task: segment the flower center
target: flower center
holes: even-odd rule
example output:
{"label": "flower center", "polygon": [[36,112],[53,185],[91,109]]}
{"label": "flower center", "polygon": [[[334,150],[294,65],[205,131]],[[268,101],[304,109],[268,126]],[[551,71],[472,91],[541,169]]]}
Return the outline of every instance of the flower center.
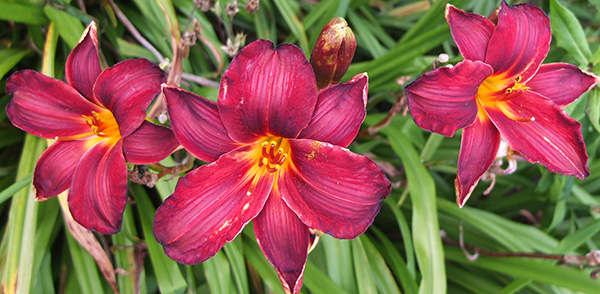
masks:
{"label": "flower center", "polygon": [[521,122],[534,121],[535,117],[526,117],[522,114],[515,111],[506,101],[519,92],[531,89],[525,83],[521,83],[523,77],[519,75],[513,79],[495,75],[487,78],[479,87],[476,95],[479,107],[478,114],[483,117],[487,117],[486,109],[491,109],[500,111],[512,120]]}
{"label": "flower center", "polygon": [[288,140],[283,138],[277,137],[271,137],[261,143],[261,153],[258,165],[260,168],[265,167],[268,172],[273,173],[281,169],[282,165],[285,163],[289,153],[289,149],[290,149]]}
{"label": "flower center", "polygon": [[514,83],[512,87],[507,88],[505,92],[507,93],[511,93],[514,91],[522,90],[521,91],[532,89],[531,88],[526,86],[525,83],[520,83],[520,82],[522,79],[521,75],[517,76]]}
{"label": "flower center", "polygon": [[482,82],[478,89],[477,93],[477,97],[479,101],[483,104],[487,106],[491,106],[490,102],[491,103],[500,101],[510,97],[506,94],[510,94],[514,92],[528,90],[531,88],[527,87],[525,83],[521,83],[522,76],[518,75],[513,79],[508,79],[501,76],[494,76],[489,77]]}
{"label": "flower center", "polygon": [[92,111],[91,115],[83,115],[84,119],[95,135],[102,137],[107,137],[120,138],[120,133],[118,125],[113,113],[107,110],[100,113]]}

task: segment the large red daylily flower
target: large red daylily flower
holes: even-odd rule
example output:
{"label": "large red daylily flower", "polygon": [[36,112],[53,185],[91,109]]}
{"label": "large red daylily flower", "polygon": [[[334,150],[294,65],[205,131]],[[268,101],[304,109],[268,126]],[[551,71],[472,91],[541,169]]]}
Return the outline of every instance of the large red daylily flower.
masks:
{"label": "large red daylily flower", "polygon": [[480,178],[493,162],[502,137],[513,150],[521,153],[530,163],[540,163],[552,172],[584,178],[589,175],[586,150],[582,137],[580,123],[569,117],[561,108],[571,103],[598,82],[599,78],[572,65],[563,63],[541,64],[549,50],[551,35],[549,19],[540,8],[530,5],[518,5],[511,8],[503,1],[497,17],[497,24],[480,15],[464,12],[449,4],[446,9],[446,17],[453,37],[464,60],[452,68],[442,67],[423,75],[405,88],[412,117],[420,128],[451,137],[457,129],[464,128],[455,184],[458,205],[462,207],[470,196]]}
{"label": "large red daylily flower", "polygon": [[200,167],[180,179],[174,193],[157,210],[154,226],[155,237],[164,247],[166,254],[178,262],[189,264],[200,263],[213,256],[226,242],[234,239],[248,222],[254,219],[254,231],[261,249],[278,273],[285,290],[289,293],[299,293],[310,242],[309,228],[328,233],[337,238],[354,238],[365,231],[372,222],[390,191],[390,183],[378,166],[367,157],[355,154],[345,149],[355,137],[364,118],[368,83],[366,74],[357,75],[347,83],[337,84],[318,91],[313,70],[300,49],[290,43],[274,48],[270,41],[258,40],[248,45],[238,53],[223,76],[217,103],[170,85],[163,86],[173,130],[183,146],[198,158],[211,163]]}
{"label": "large red daylily flower", "polygon": [[147,107],[160,92],[160,86],[165,80],[164,74],[160,68],[145,59],[126,60],[104,70],[100,66],[96,24],[92,23],[86,30],[81,40],[68,57],[65,70],[67,83],[30,70],[18,71],[7,80],[6,92],[14,97],[9,103],[6,109],[9,118],[14,125],[27,132],[40,137],[57,140],[44,152],[36,165],[33,182],[37,200],[46,200],[70,188],[68,199],[70,210],[75,220],[88,229],[107,234],[117,233],[121,227],[122,216],[127,200],[127,172],[126,161],[136,164],[149,164],[162,160],[179,145],[170,129],[145,121]]}

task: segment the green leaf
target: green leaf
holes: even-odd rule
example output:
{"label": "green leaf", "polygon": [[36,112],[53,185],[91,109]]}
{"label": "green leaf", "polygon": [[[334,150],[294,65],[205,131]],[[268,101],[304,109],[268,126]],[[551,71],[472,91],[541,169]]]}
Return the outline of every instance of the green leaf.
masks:
{"label": "green leaf", "polygon": [[339,286],[328,277],[326,273],[323,272],[311,262],[307,261],[304,274],[304,286],[309,289],[311,293],[320,294],[328,294],[332,293],[341,294],[349,294],[344,289]]}
{"label": "green leaf", "polygon": [[355,13],[353,11],[349,11],[348,14],[349,21],[354,32],[356,36],[357,42],[369,52],[373,58],[379,58],[387,53],[387,49],[382,46],[368,26],[364,19],[360,17]]}
{"label": "green leaf", "polygon": [[[121,231],[116,234],[112,235],[113,247],[113,252],[115,260],[115,264],[117,268],[121,268],[129,273],[126,275],[117,275],[117,281],[120,293],[135,293],[136,285],[137,268],[135,250],[135,243],[133,237],[137,238],[137,234],[135,226],[135,221],[131,205],[128,204],[123,214],[122,226]],[[144,286],[146,282],[142,279],[140,279],[140,286]],[[143,266],[140,270],[140,274],[143,273]]]}
{"label": "green leaf", "polygon": [[241,238],[237,238],[230,242],[227,242],[224,246],[224,250],[232,270],[236,287],[238,293],[249,293],[246,265],[243,255],[242,246],[243,246],[243,242]]}
{"label": "green leaf", "polygon": [[[400,285],[402,286],[404,293],[411,294],[418,292],[418,286],[413,275],[407,266],[402,257],[391,241],[379,230],[375,227],[372,226],[370,229],[375,232],[383,247],[379,249],[379,250],[390,267],[393,273],[398,277]],[[412,242],[405,239],[403,239],[405,245]]]}
{"label": "green leaf", "polygon": [[303,24],[302,23],[292,9],[292,5],[290,0],[275,0],[273,1],[282,15],[290,30],[299,42],[299,47],[303,50],[305,55],[310,56],[308,55],[311,51],[308,45],[308,41]]}
{"label": "green leaf", "polygon": [[356,239],[362,244],[362,245],[371,266],[370,269],[376,284],[381,293],[388,293],[392,294],[394,293],[401,294],[400,290],[387,264],[382,255],[373,244],[367,235],[363,234]]}
{"label": "green leaf", "polygon": [[480,234],[488,236],[505,247],[509,250],[513,251],[532,252],[537,251],[547,253],[551,253],[558,244],[558,241],[549,235],[532,226],[513,221],[491,212],[467,206],[460,208],[453,202],[438,197],[436,201],[441,212],[449,214],[477,228]]}
{"label": "green leaf", "polygon": [[[403,43],[416,37],[441,25],[447,26],[445,18],[445,12],[446,4],[450,1],[446,0],[439,0],[434,2],[424,15],[413,25],[411,27],[402,37],[399,41],[399,43]],[[459,1],[453,1],[453,5],[460,5]]]}
{"label": "green leaf", "polygon": [[1,192],[0,193],[0,203],[2,203],[24,188],[31,184],[31,182],[33,178],[33,173],[30,173],[14,183]]}
{"label": "green leaf", "polygon": [[567,288],[576,291],[580,291],[584,293],[597,293],[600,288],[600,280],[595,280],[590,278],[589,273],[592,269],[584,270],[575,269],[556,265],[554,264],[529,258],[501,258],[484,256],[480,255],[475,261],[470,261],[466,259],[462,251],[458,248],[447,247],[446,252],[446,258],[464,265],[478,267],[516,277],[528,278],[538,282]]}
{"label": "green leaf", "polygon": [[355,279],[358,285],[358,293],[364,294],[369,293],[377,293],[377,287],[371,269],[370,261],[361,242],[360,238],[352,239],[352,253],[354,262],[355,274]]}
{"label": "green leaf", "polygon": [[374,90],[382,87],[391,82],[397,87],[395,80],[399,77],[408,65],[413,62],[415,58],[421,56],[432,49],[438,46],[450,38],[450,31],[448,26],[440,26],[399,44],[384,55],[374,60],[366,62],[352,64],[342,80],[348,80],[358,73],[368,72],[370,79],[369,89]]}
{"label": "green leaf", "polygon": [[11,21],[36,25],[42,25],[47,23],[48,21],[42,9],[31,5],[27,5],[19,3],[6,1],[0,1],[0,20]]}
{"label": "green leaf", "polygon": [[344,240],[336,239],[329,235],[324,234],[320,237],[319,246],[321,246],[324,251],[327,265],[327,274],[333,281],[335,283],[343,288],[350,293],[357,293],[356,280],[354,277],[354,269],[351,245],[351,240]]}
{"label": "green leaf", "polygon": [[99,273],[94,259],[75,239],[68,230],[66,234],[69,248],[68,253],[71,258],[73,265],[72,271],[77,278],[80,288],[84,290],[83,292],[89,291],[92,289],[102,294],[103,289]]}
{"label": "green leaf", "polygon": [[412,228],[414,245],[418,263],[421,271],[422,279],[420,284],[419,293],[446,293],[446,280],[444,256],[442,249],[435,198],[435,185],[431,176],[427,170],[423,165],[418,154],[407,138],[403,135],[400,129],[390,126],[380,131],[388,137],[391,146],[394,151],[401,159],[405,169],[413,207]]}
{"label": "green leaf", "polygon": [[575,250],[584,243],[594,237],[600,230],[600,219],[596,219],[589,223],[564,237],[558,244],[554,252],[557,253],[569,253]]}
{"label": "green leaf", "polygon": [[576,16],[567,8],[563,6],[556,0],[550,0],[550,16],[552,33],[553,33],[557,41],[557,45],[567,51],[576,61],[581,66],[586,66],[591,56],[591,52],[583,29]]}
{"label": "green leaf", "polygon": [[31,52],[31,50],[14,48],[10,48],[8,49],[4,49],[0,50],[0,79],[2,79],[6,73],[8,73],[20,60]]}
{"label": "green leaf", "polygon": [[59,34],[71,48],[74,48],[78,43],[85,29],[80,20],[74,16],[62,11],[55,8],[51,5],[47,5],[44,7],[44,11],[50,20],[54,22]]}
{"label": "green leaf", "polygon": [[151,262],[158,284],[161,293],[178,293],[186,289],[187,284],[176,262],[172,260],[164,254],[162,247],[155,239],[152,231],[153,223],[153,219],[156,211],[143,187],[139,185],[131,185],[131,190],[135,196],[138,212]]}
{"label": "green leaf", "polygon": [[214,256],[207,260],[202,263],[207,280],[211,293],[220,294],[225,294],[232,293],[235,286],[231,279],[231,273],[229,263],[222,250],[220,250]]}
{"label": "green leaf", "polygon": [[588,99],[585,112],[587,115],[590,122],[596,131],[600,133],[600,88],[595,87],[588,94]]}
{"label": "green leaf", "polygon": [[[11,293],[17,291],[28,294],[32,280],[33,254],[35,244],[37,208],[33,186],[29,185],[27,189],[23,189],[16,193],[13,197],[8,215],[8,222],[6,226],[3,242],[8,242],[5,256],[2,262],[1,277],[1,281],[4,292]],[[27,135],[25,141],[22,152],[17,173],[17,182],[27,177],[33,172],[36,162],[47,145],[45,141],[32,135]]]}

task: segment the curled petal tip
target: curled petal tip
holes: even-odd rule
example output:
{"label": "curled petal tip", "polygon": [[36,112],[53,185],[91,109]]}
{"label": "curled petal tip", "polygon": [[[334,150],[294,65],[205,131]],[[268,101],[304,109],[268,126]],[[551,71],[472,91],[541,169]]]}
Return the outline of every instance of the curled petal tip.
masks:
{"label": "curled petal tip", "polygon": [[464,188],[460,183],[458,177],[455,180],[456,201],[457,205],[461,208],[465,205],[467,201],[470,197],[473,191],[477,184],[477,182],[476,182],[470,187],[468,187],[468,191],[469,192],[465,193]]}

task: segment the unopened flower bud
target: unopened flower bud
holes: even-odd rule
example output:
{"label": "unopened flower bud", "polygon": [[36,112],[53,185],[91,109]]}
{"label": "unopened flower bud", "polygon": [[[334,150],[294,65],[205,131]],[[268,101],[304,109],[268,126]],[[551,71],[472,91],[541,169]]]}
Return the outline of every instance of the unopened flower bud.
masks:
{"label": "unopened flower bud", "polygon": [[311,54],[310,62],[314,70],[318,88],[322,89],[332,84],[338,83],[346,72],[352,61],[355,52],[356,46],[355,36],[345,20],[338,16],[326,24],[319,36]]}

